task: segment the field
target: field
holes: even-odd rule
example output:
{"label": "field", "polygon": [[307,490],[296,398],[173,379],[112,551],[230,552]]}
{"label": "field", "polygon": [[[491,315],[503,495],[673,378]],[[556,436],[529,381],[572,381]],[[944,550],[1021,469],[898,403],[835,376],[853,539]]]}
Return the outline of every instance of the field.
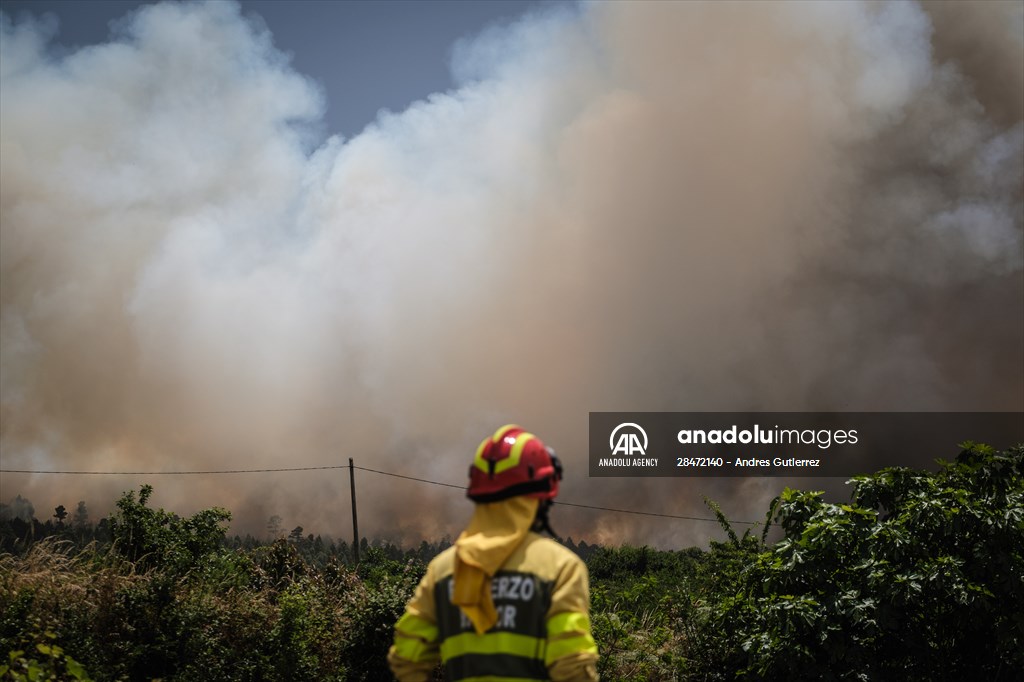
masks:
{"label": "field", "polygon": [[[738,536],[711,501],[728,538],[701,548],[598,547],[565,540],[587,562],[591,577],[593,627],[604,680],[842,679],[899,680],[1020,679],[1024,656],[1024,446],[1000,453],[967,443],[959,458],[934,472],[890,468],[853,479],[849,504],[827,504],[816,491],[785,490],[766,511],[766,520],[782,531],[779,541],[767,542],[769,526]],[[449,540],[407,548],[363,540],[358,566],[352,561],[350,547],[294,531],[271,543],[224,534],[228,511],[212,508],[185,519],[148,505],[151,487],[123,494],[113,515],[92,525],[81,515],[44,522],[23,520],[4,504],[0,570],[0,680],[390,680],[384,660],[394,624],[427,563]]]}

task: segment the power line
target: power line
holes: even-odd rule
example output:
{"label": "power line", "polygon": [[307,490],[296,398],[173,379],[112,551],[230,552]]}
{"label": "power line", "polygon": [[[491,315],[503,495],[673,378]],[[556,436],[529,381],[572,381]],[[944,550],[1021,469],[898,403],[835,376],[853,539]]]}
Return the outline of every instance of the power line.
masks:
{"label": "power line", "polygon": [[435,481],[382,471],[356,466],[354,468],[361,470],[389,476],[401,478],[426,483],[441,486],[460,489],[465,489],[465,485],[459,485]]}
{"label": "power line", "polygon": [[[55,471],[0,469],[0,473],[73,475],[205,475],[309,471],[347,469],[346,465],[327,465],[327,466],[254,469],[174,471],[122,471],[118,472],[104,471]],[[613,508],[561,501],[557,501],[557,505],[619,513],[674,519],[717,523],[718,519]],[[434,485],[463,490],[465,486],[415,477],[358,466],[353,467],[359,470]],[[755,521],[729,521],[733,524],[750,525],[759,525]]]}
{"label": "power line", "polygon": [[[567,502],[555,501],[556,506],[569,506],[620,513],[686,520],[712,522],[718,523],[718,519],[666,514],[633,510],[628,510],[596,506]],[[730,520],[729,524],[755,525],[759,525],[759,522]]]}
{"label": "power line", "polygon": [[349,467],[342,465],[332,465],[329,466],[280,468],[221,470],[164,471],[75,471],[71,470],[57,471],[31,470],[0,469],[0,473],[41,474],[69,475],[203,475],[288,472],[341,469]]}
{"label": "power line", "polygon": [[[660,514],[653,512],[638,511],[633,509],[614,509],[610,507],[596,507],[592,505],[583,505],[572,502],[560,502],[556,501],[555,504],[564,507],[579,507],[583,509],[597,509],[601,511],[615,512],[619,514],[637,514],[641,516],[659,516],[663,518],[677,518],[689,521],[712,521],[718,524],[718,518],[705,518],[698,516],[678,516],[674,514]],[[398,478],[405,478],[435,485],[442,485],[446,487],[457,487],[464,490],[466,485],[457,485],[453,483],[445,483],[435,480],[429,480],[412,476],[405,476],[387,471],[380,471],[363,467],[354,467],[363,471],[370,471],[388,476],[394,476]],[[730,521],[730,523],[740,523],[744,525],[757,525],[757,521]]]}

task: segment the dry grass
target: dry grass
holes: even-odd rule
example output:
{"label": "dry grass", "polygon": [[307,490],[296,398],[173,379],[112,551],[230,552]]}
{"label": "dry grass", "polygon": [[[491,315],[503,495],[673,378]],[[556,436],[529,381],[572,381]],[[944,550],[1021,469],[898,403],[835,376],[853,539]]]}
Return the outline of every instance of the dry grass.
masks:
{"label": "dry grass", "polygon": [[118,591],[142,579],[131,565],[99,552],[94,544],[78,550],[70,541],[47,538],[32,545],[24,555],[16,556],[9,554],[0,554],[0,604],[5,610],[21,595],[29,594],[32,598],[32,614],[38,618],[41,625],[46,626],[51,622],[58,622],[68,608],[95,610]]}

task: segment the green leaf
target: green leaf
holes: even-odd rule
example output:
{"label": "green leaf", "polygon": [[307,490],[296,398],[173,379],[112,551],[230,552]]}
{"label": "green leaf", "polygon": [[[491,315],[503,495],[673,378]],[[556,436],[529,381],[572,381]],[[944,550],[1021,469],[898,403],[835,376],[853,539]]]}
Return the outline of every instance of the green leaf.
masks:
{"label": "green leaf", "polygon": [[83,665],[71,658],[67,658],[65,661],[67,672],[73,676],[77,680],[87,680],[89,679]]}

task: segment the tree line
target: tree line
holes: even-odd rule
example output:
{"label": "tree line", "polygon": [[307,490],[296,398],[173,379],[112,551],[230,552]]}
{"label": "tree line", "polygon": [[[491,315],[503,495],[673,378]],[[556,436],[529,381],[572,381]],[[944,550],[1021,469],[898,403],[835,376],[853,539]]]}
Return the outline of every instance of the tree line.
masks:
{"label": "tree line", "polygon": [[[57,505],[51,517],[44,520],[37,519],[34,505],[19,494],[8,503],[0,503],[0,551],[15,555],[25,553],[34,543],[49,539],[66,541],[79,550],[95,542],[103,547],[112,541],[111,519],[105,516],[93,524],[85,501],[79,501],[74,512],[69,514],[65,505]],[[282,527],[282,517],[274,515],[268,519],[266,536],[255,536],[250,533],[225,535],[222,542],[224,548],[231,550],[250,550],[282,540],[291,543],[306,560],[321,567],[333,559],[349,565],[354,559],[351,543],[320,534],[305,534],[303,526],[299,525],[286,532]],[[390,559],[427,561],[453,543],[452,537],[447,535],[437,540],[423,540],[415,547],[407,547],[382,537],[360,538],[360,554],[364,554],[372,548],[378,549]],[[570,536],[560,542],[585,559],[601,547],[597,544],[590,544],[583,540],[577,542]]]}

